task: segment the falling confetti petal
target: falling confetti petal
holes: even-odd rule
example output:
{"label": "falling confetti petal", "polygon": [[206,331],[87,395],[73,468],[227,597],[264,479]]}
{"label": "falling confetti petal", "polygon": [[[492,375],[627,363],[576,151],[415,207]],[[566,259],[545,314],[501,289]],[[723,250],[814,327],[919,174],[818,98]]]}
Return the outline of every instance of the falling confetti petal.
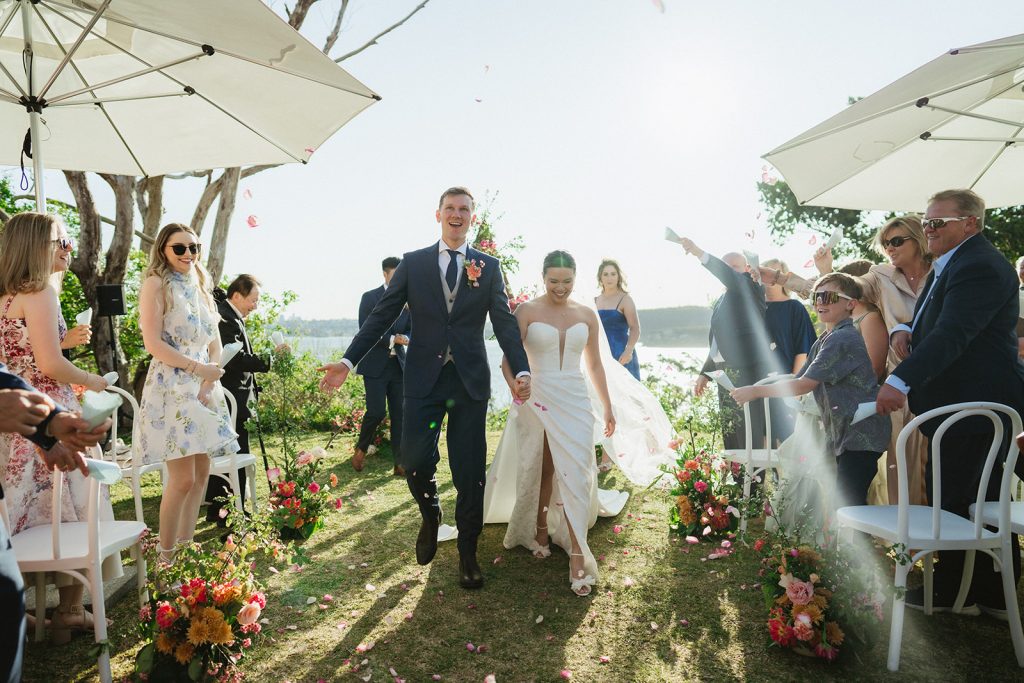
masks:
{"label": "falling confetti petal", "polygon": [[654,6],[658,9],[660,13],[665,14],[665,6],[663,0],[652,0]]}
{"label": "falling confetti petal", "polygon": [[817,237],[813,234],[808,241],[808,245],[814,246],[817,242]]}
{"label": "falling confetti petal", "polygon": [[478,98],[474,98],[476,103],[482,103],[482,98],[476,97]]}
{"label": "falling confetti petal", "polygon": [[250,189],[246,189],[243,193],[243,197],[246,199],[251,199],[253,195],[252,196],[252,192]]}
{"label": "falling confetti petal", "polygon": [[259,218],[255,215],[249,215],[246,220],[247,223],[250,228],[255,228],[259,226]]}
{"label": "falling confetti petal", "polygon": [[306,147],[304,151],[308,154],[311,155],[315,152],[315,149],[310,147]]}
{"label": "falling confetti petal", "polygon": [[803,267],[805,268],[809,268],[813,266],[813,259],[811,259],[806,262],[805,263]]}

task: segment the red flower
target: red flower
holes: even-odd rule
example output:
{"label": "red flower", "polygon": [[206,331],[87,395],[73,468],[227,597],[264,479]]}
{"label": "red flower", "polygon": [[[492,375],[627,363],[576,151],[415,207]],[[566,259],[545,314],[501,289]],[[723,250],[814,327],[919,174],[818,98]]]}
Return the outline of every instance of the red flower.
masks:
{"label": "red flower", "polygon": [[179,616],[178,611],[169,603],[164,601],[157,604],[156,619],[158,626],[162,629],[166,629],[173,625]]}
{"label": "red flower", "polygon": [[312,493],[317,494],[320,490],[320,486],[317,482],[313,481],[308,485],[308,490]]}
{"label": "red flower", "polygon": [[257,591],[249,596],[248,602],[257,604],[261,609],[265,609],[267,604],[265,594],[261,592]]}
{"label": "red flower", "polygon": [[765,545],[765,541],[763,539],[759,539],[755,541],[754,546],[753,546],[755,551],[760,552],[764,546]]}
{"label": "red flower", "polygon": [[767,622],[771,639],[780,646],[787,647],[791,646],[795,640],[795,636],[792,627],[788,626],[781,618],[773,618]]}

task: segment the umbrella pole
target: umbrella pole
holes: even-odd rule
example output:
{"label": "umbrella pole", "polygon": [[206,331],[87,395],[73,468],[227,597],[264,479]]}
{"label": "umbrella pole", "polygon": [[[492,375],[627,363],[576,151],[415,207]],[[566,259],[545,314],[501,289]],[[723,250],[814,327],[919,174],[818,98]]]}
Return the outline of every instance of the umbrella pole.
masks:
{"label": "umbrella pole", "polygon": [[36,85],[31,14],[33,10],[31,3],[27,2],[21,2],[21,15],[25,45],[24,54],[26,58],[28,89],[30,127],[32,150],[33,172],[34,177],[36,201],[36,212],[46,213],[46,204],[45,187],[43,171],[41,124],[41,107],[36,104]]}

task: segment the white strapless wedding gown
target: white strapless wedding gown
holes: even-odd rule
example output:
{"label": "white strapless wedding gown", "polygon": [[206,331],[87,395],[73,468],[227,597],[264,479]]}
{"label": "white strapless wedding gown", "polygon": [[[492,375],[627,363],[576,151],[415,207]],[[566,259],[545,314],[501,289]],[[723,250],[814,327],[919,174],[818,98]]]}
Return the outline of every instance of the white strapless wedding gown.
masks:
{"label": "white strapless wedding gown", "polygon": [[532,551],[537,550],[537,516],[543,455],[543,442],[546,433],[554,465],[553,490],[547,516],[547,530],[551,540],[568,554],[571,550],[570,526],[584,557],[584,576],[569,576],[573,591],[596,582],[598,575],[597,563],[587,543],[587,532],[599,516],[614,516],[620,513],[628,497],[626,492],[598,490],[595,448],[603,430],[588,392],[587,381],[581,370],[581,357],[589,336],[588,325],[582,322],[570,326],[564,333],[564,350],[560,356],[560,330],[546,323],[531,322],[523,345],[528,355],[532,377],[531,398],[521,405],[513,405],[494,459],[488,471],[484,508],[484,523],[509,523],[503,544],[508,549],[521,545]]}

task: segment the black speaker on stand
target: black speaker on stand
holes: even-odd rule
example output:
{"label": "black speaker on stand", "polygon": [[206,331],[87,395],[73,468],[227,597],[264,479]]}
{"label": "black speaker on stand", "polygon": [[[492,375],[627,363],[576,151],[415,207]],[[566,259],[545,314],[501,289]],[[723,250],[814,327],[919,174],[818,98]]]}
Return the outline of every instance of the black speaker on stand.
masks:
{"label": "black speaker on stand", "polygon": [[114,316],[126,315],[125,305],[124,286],[122,282],[114,284],[98,284],[96,290],[97,306],[97,315],[108,317],[110,333],[110,347],[113,371],[118,371],[118,365],[116,353],[116,333],[114,321]]}

